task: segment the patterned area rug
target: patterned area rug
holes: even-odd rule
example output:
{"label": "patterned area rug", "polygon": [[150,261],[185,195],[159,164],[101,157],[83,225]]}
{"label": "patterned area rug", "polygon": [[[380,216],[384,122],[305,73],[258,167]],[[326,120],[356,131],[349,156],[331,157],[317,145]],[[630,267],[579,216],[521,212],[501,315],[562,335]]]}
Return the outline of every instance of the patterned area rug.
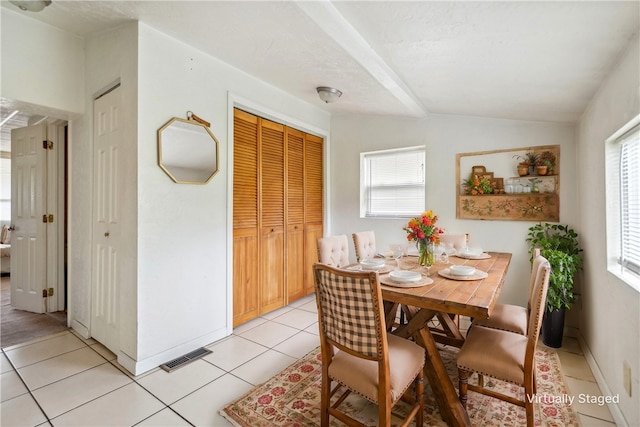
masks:
{"label": "patterned area rug", "polygon": [[[229,404],[221,411],[221,415],[238,427],[297,426],[320,426],[321,356],[317,348],[263,384],[256,387],[239,399]],[[561,374],[557,354],[539,348],[536,352],[538,392],[535,407],[536,425],[553,426],[580,426],[577,414],[567,402],[568,391]],[[526,417],[524,408],[470,391],[468,395],[467,409],[473,426],[489,426],[504,425],[515,426],[526,425]],[[348,408],[349,415],[368,425],[377,425],[377,407],[364,399],[352,393],[342,404],[341,409]],[[440,415],[430,387],[425,380],[425,426],[446,426]],[[485,377],[485,385],[500,392],[522,398],[524,394],[520,387]],[[447,369],[457,390],[456,348],[446,347],[440,350]],[[403,416],[407,409],[402,401],[394,407],[394,411]],[[343,425],[331,417],[331,426]],[[474,375],[469,380],[474,383],[478,380]],[[394,425],[400,420],[396,417]]]}

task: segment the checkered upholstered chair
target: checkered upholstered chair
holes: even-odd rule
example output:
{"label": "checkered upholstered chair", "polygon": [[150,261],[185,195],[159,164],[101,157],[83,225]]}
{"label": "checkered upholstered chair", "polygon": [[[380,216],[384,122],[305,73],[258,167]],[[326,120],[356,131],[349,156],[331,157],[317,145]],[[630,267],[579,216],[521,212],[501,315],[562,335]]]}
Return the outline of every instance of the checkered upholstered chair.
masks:
{"label": "checkered upholstered chair", "polygon": [[318,257],[319,262],[324,264],[341,268],[345,267],[350,263],[349,256],[349,247],[347,235],[339,235],[335,236],[330,236],[317,239]]}
{"label": "checkered upholstered chair", "polygon": [[[529,317],[531,310],[532,300],[535,283],[536,275],[532,273],[530,280],[527,307],[508,304],[496,304],[489,318],[483,319],[477,318],[472,321],[472,326],[481,326],[496,329],[505,330],[523,335],[527,335]],[[532,272],[536,272],[540,263],[545,261],[544,257],[540,257],[540,249],[534,249],[534,260],[532,268]]]}
{"label": "checkered upholstered chair", "polygon": [[[313,266],[322,356],[321,426],[329,426],[329,417],[333,416],[349,426],[365,426],[337,409],[352,391],[378,405],[379,426],[391,426],[391,409],[402,397],[413,405],[401,426],[407,426],[414,417],[418,426],[423,425],[423,369],[425,361],[425,350],[412,341],[389,334],[385,331],[380,284],[377,272],[350,271],[337,269],[323,264]],[[339,390],[343,393],[332,406],[329,399]],[[413,386],[414,395],[410,397],[404,394]],[[332,390],[332,381],[337,384]]]}
{"label": "checkered upholstered chair", "polygon": [[[529,317],[529,328],[526,336],[511,332],[479,326],[472,327],[469,332],[457,358],[457,363],[459,378],[459,396],[462,404],[466,407],[467,393],[469,389],[525,408],[528,427],[534,427],[534,412],[533,397],[536,392],[535,369],[535,352],[545,306],[551,268],[547,260],[539,255],[537,264],[538,268],[531,273],[535,276],[532,297],[532,305]],[[484,375],[515,384],[524,388],[524,400],[520,400],[514,397],[498,393],[492,390],[484,388]],[[469,376],[474,372],[478,373],[478,384],[469,383]]]}
{"label": "checkered upholstered chair", "polygon": [[364,231],[362,232],[357,232],[352,234],[355,249],[356,259],[359,262],[364,259],[370,258],[374,258],[377,253],[374,231]]}

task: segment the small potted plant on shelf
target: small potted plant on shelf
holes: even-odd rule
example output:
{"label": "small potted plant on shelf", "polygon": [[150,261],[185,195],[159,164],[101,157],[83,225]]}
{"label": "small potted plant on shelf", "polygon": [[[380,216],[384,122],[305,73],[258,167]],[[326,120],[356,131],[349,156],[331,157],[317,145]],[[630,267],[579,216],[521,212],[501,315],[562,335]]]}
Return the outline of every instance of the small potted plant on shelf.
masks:
{"label": "small potted plant on shelf", "polygon": [[582,260],[581,255],[582,250],[579,245],[578,234],[567,225],[540,223],[529,228],[528,236],[526,240],[529,246],[529,252],[533,257],[533,250],[538,247],[541,251],[541,255],[549,261],[551,268],[546,307],[542,325],[542,338],[545,345],[556,348],[561,347],[563,335],[565,314],[566,310],[571,308],[576,296],[573,290],[575,275],[581,267]]}
{"label": "small potted plant on shelf", "polygon": [[519,161],[517,165],[517,172],[519,176],[525,176],[529,174],[529,162],[526,156],[516,155],[512,156]]}
{"label": "small potted plant on shelf", "polygon": [[536,166],[536,173],[541,176],[544,176],[548,174],[551,165],[549,160],[541,158],[537,161]]}
{"label": "small potted plant on shelf", "polygon": [[547,171],[545,175],[552,175],[556,164],[556,158],[554,154],[550,151],[545,151],[540,154],[537,165],[546,166]]}
{"label": "small potted plant on shelf", "polygon": [[530,167],[530,173],[533,173],[536,165],[541,157],[538,154],[533,151],[527,151],[529,152],[525,153],[525,157]]}

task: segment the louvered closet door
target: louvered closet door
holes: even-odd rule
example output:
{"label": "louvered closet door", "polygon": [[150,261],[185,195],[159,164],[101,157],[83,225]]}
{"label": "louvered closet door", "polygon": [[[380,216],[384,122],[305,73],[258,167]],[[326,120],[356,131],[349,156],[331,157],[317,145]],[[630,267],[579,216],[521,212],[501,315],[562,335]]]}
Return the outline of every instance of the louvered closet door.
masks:
{"label": "louvered closet door", "polygon": [[304,133],[300,131],[286,127],[286,203],[287,209],[286,213],[287,223],[286,246],[287,250],[285,262],[286,266],[286,276],[288,303],[305,296],[304,283],[305,259],[304,232]]}
{"label": "louvered closet door", "polygon": [[258,238],[259,234],[258,215],[258,118],[239,110],[234,110],[234,170],[233,193],[233,301],[234,327],[260,315],[259,290],[260,283],[258,269]]}
{"label": "louvered closet door", "polygon": [[305,134],[304,154],[305,174],[304,180],[305,206],[304,245],[305,249],[304,294],[311,294],[314,290],[314,285],[312,269],[312,264],[318,261],[317,252],[317,239],[323,236],[323,219],[324,215],[323,206],[323,139],[313,135]]}
{"label": "louvered closet door", "polygon": [[283,306],[285,302],[285,224],[284,220],[285,208],[285,186],[284,129],[283,125],[260,119],[259,137],[260,141],[259,198],[260,225],[261,229],[259,258],[260,262],[261,288],[260,303],[262,314]]}

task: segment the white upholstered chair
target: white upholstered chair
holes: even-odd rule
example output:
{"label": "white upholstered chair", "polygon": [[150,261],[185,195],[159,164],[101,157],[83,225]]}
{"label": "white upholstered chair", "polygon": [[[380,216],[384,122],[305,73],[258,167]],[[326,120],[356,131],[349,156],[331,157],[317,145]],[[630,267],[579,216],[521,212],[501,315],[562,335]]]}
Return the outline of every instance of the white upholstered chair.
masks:
{"label": "white upholstered chair", "polygon": [[[391,426],[391,409],[401,398],[410,403],[408,413],[400,425],[405,427],[415,418],[417,427],[423,425],[424,392],[423,371],[425,360],[425,350],[412,341],[386,332],[382,297],[378,272],[341,270],[318,262],[313,267],[322,358],[321,407],[321,426],[329,426],[329,417],[333,416],[349,426],[366,426],[339,410],[346,396],[353,392],[378,405],[378,426]],[[342,393],[332,406],[330,399],[339,389]],[[409,397],[411,387],[413,392]]]}
{"label": "white upholstered chair", "polygon": [[377,253],[374,231],[363,231],[361,232],[357,232],[352,234],[355,250],[356,259],[358,262],[364,259],[370,258],[374,258]]}
{"label": "white upholstered chair", "polygon": [[349,247],[347,235],[338,235],[334,236],[328,236],[317,239],[318,257],[319,262],[328,265],[340,268],[347,266],[350,262],[349,257]]}
{"label": "white upholstered chair", "polygon": [[468,243],[468,234],[450,234],[446,233],[439,236],[441,244],[446,245],[451,243],[456,251],[460,251],[466,248]]}
{"label": "white upholstered chair", "polygon": [[[537,263],[537,269],[531,272],[534,279],[534,285],[532,295],[532,305],[529,317],[529,326],[527,336],[511,332],[479,326],[475,326],[470,329],[457,357],[457,363],[459,379],[459,394],[462,405],[466,407],[467,393],[470,390],[520,406],[525,408],[528,427],[534,427],[534,396],[536,392],[535,365],[535,350],[539,336],[540,328],[545,307],[551,267],[548,261],[540,256],[541,260]],[[484,387],[484,375],[524,387],[524,400],[511,396],[505,395]],[[468,379],[473,372],[478,373],[478,384],[471,384]]]}
{"label": "white upholstered chair", "polygon": [[[472,326],[480,326],[508,331],[523,335],[527,335],[529,317],[531,310],[532,300],[535,283],[535,275],[532,273],[531,275],[528,292],[529,293],[526,307],[509,304],[496,304],[489,318],[483,319],[477,318],[473,320]],[[544,257],[540,257],[540,249],[534,249],[534,259],[532,269],[533,272],[537,271],[541,262],[545,261]]]}

